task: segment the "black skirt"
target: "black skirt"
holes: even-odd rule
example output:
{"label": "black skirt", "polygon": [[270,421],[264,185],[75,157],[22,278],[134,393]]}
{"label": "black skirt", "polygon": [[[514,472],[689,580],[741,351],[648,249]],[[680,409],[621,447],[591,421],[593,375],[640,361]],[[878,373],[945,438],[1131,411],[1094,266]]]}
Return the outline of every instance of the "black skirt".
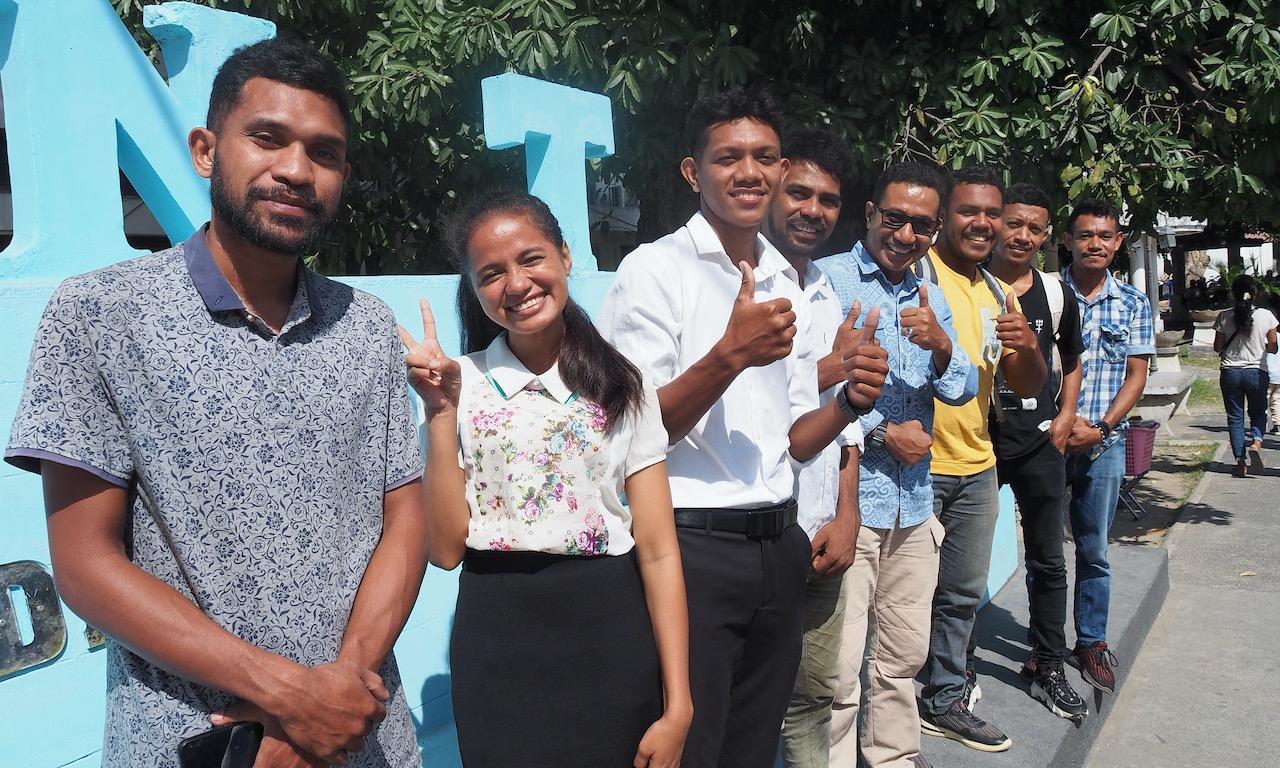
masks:
{"label": "black skirt", "polygon": [[635,554],[587,558],[523,552],[483,552],[468,550],[463,566],[450,650],[454,714],[464,768],[625,768],[631,766],[641,737],[663,711],[660,666]]}

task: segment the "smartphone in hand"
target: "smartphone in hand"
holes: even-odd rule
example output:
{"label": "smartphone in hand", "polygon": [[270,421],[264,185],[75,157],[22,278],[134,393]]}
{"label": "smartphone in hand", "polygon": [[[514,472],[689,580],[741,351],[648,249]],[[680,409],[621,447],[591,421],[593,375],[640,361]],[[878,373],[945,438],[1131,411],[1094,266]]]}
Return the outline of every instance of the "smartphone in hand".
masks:
{"label": "smartphone in hand", "polygon": [[257,722],[241,721],[215,727],[210,730],[182,740],[177,748],[180,768],[252,768],[263,737],[263,725]]}

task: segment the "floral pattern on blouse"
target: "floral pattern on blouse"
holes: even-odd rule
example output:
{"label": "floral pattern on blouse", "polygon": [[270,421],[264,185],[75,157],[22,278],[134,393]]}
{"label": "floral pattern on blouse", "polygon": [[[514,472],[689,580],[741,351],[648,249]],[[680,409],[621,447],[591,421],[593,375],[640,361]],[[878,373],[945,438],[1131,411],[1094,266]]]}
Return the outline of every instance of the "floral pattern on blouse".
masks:
{"label": "floral pattern on blouse", "polygon": [[623,501],[626,476],[664,459],[667,441],[654,390],[647,388],[639,412],[625,415],[608,431],[604,409],[570,391],[554,368],[538,377],[522,366],[499,337],[488,350],[463,357],[463,386],[459,412],[460,464],[465,472],[471,517],[467,547],[493,551],[531,551],[578,556],[621,555],[633,548],[630,511]]}
{"label": "floral pattern on blouse", "polygon": [[[476,508],[483,517],[493,517],[497,525],[510,531],[509,535],[489,538],[489,549],[510,550],[529,540],[528,530],[552,516],[576,520],[564,536],[564,553],[574,555],[601,555],[608,550],[609,532],[603,515],[598,511],[599,497],[574,487],[580,478],[597,484],[606,470],[600,448],[606,443],[605,415],[600,405],[577,398],[563,407],[535,380],[525,388],[521,418],[491,385],[485,388],[467,416],[471,431],[472,489]],[[553,413],[558,408],[567,412]]]}

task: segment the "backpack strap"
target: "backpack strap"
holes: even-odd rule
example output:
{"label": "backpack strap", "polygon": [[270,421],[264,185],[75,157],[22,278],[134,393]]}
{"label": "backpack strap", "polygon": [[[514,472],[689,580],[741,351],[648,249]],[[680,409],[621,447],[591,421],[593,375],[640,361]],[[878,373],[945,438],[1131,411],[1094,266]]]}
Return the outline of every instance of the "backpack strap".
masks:
{"label": "backpack strap", "polygon": [[[1064,335],[1064,330],[1062,326],[1062,317],[1066,302],[1073,299],[1068,294],[1069,288],[1057,276],[1049,273],[1039,272],[1042,284],[1046,285],[1045,291],[1047,303],[1049,308],[1055,333],[1055,341],[1061,339]],[[1060,290],[1055,291],[1046,286],[1051,282],[1056,283]]]}
{"label": "backpack strap", "polygon": [[1006,298],[998,279],[988,271],[985,267],[979,266],[978,271],[995,299],[997,304],[1000,308],[1002,313],[1008,312],[1010,308],[1006,304]]}
{"label": "backpack strap", "polygon": [[918,278],[938,285],[936,269],[932,263],[930,253],[926,253],[926,255],[917,260],[912,267],[912,270]]}

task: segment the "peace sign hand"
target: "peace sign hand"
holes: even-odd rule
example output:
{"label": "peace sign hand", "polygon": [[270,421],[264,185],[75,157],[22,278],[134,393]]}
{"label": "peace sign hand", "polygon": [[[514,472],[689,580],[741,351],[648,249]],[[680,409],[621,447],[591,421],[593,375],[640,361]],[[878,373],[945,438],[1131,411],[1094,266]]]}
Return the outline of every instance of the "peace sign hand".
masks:
{"label": "peace sign hand", "polygon": [[424,338],[419,344],[403,326],[397,325],[402,342],[409,352],[405,356],[409,381],[426,405],[429,416],[448,410],[454,410],[458,407],[461,384],[461,368],[459,363],[445,355],[439,343],[433,314],[427,299],[420,299]]}

